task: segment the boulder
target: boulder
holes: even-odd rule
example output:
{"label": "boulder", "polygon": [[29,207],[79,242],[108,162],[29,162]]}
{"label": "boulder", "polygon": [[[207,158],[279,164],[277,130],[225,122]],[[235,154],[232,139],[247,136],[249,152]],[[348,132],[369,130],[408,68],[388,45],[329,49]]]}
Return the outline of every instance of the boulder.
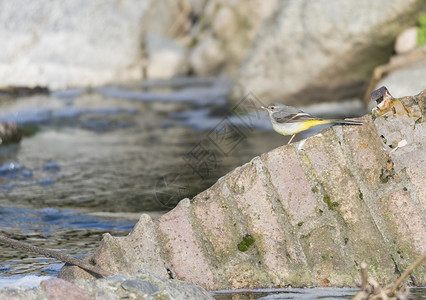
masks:
{"label": "boulder", "polygon": [[388,63],[376,67],[371,78],[369,86],[365,94],[364,99],[366,103],[370,103],[371,93],[374,90],[382,86],[387,86],[392,92],[393,96],[397,97],[401,97],[408,94],[416,94],[423,90],[426,85],[422,80],[417,80],[420,78],[425,78],[426,74],[426,44],[407,53],[392,56]]}
{"label": "boulder", "polygon": [[401,54],[409,52],[413,50],[417,47],[417,43],[418,29],[417,27],[410,27],[399,34],[395,42],[395,46],[394,47],[395,51],[397,54]]}
{"label": "boulder", "polygon": [[394,39],[402,29],[415,24],[420,13],[426,9],[426,2],[421,0],[380,0],[372,2],[367,0],[355,1],[307,1],[289,0],[291,1],[280,1],[271,17],[259,29],[246,58],[237,72],[232,97],[236,103],[249,92],[253,92],[266,103],[280,100],[290,105],[299,106],[319,101],[357,97],[362,98],[371,73],[374,67],[387,61],[393,49]]}
{"label": "boulder", "polygon": [[235,35],[237,28],[237,20],[235,15],[232,9],[227,6],[222,6],[216,14],[213,20],[212,25],[214,34],[219,38],[225,40],[231,40]]}
{"label": "boulder", "polygon": [[412,94],[416,94],[422,91],[426,86],[426,82],[418,79],[422,78],[426,78],[426,47],[424,47],[424,54],[423,58],[419,59],[414,62],[408,62],[404,65],[397,69],[393,70],[383,78],[377,83],[377,87],[386,86],[392,91],[392,95],[396,97],[401,97],[405,95]]}
{"label": "boulder", "polygon": [[151,34],[147,34],[145,38],[147,55],[147,77],[151,79],[168,79],[175,76],[181,76],[187,74],[189,68],[189,64],[187,52],[187,48],[173,40],[164,37],[160,35]]}
{"label": "boulder", "polygon": [[[143,36],[148,32],[165,37],[178,11],[177,1],[126,0],[122,1],[106,1],[97,0],[88,2],[83,0],[67,1],[39,1],[19,0],[19,2],[0,2],[0,20],[5,26],[0,27],[0,39],[3,43],[0,55],[0,81],[2,85],[46,86],[52,89],[58,89],[76,86],[92,86],[133,81],[143,79],[143,68],[147,66],[143,54]],[[151,53],[153,60],[150,65],[151,71],[156,77],[180,75],[186,69],[180,65],[184,60],[184,50],[173,42],[158,39],[149,41],[149,50],[165,54],[164,62],[158,62],[158,56]],[[163,65],[170,63],[170,68]]]}
{"label": "boulder", "polygon": [[[378,114],[362,117],[363,126],[335,126],[305,140],[280,147],[253,159],[222,177],[210,188],[190,199],[184,199],[172,210],[153,223],[145,214],[127,237],[113,237],[106,234],[98,250],[90,261],[103,268],[118,273],[131,273],[140,268],[151,268],[156,276],[177,278],[210,289],[261,288],[283,286],[359,286],[359,273],[361,261],[370,266],[369,273],[384,285],[392,282],[413,262],[426,251],[426,231],[424,219],[426,207],[426,188],[424,184],[426,135],[426,90],[417,96],[391,100]],[[66,265],[59,276],[69,279],[92,277],[89,273]],[[410,284],[426,285],[426,265],[422,264],[411,275]]]}
{"label": "boulder", "polygon": [[258,0],[250,1],[230,1],[212,0],[204,1],[203,6],[200,1],[189,0],[191,10],[191,14],[187,17],[195,19],[192,31],[190,35],[192,40],[191,53],[191,63],[192,71],[197,75],[205,76],[234,74],[246,56],[252,41],[256,35],[261,24],[276,10],[278,1],[277,0],[265,1]]}
{"label": "boulder", "polygon": [[212,74],[217,73],[220,68],[224,65],[225,61],[225,57],[223,51],[218,41],[212,38],[201,41],[191,52],[190,60],[191,66],[193,70],[197,75],[206,76]]}

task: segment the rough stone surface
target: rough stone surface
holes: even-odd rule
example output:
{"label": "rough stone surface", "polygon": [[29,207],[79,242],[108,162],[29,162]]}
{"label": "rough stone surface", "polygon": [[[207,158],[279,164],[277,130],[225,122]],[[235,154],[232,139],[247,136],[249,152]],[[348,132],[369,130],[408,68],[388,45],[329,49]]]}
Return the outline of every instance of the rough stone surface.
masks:
{"label": "rough stone surface", "polygon": [[42,282],[41,285],[45,292],[47,297],[46,298],[50,300],[87,300],[92,299],[87,292],[71,283],[59,278],[53,278]]}
{"label": "rough stone surface", "polygon": [[127,275],[117,275],[110,277],[97,280],[75,280],[71,283],[61,279],[53,278],[42,282],[40,286],[36,288],[12,288],[0,289],[0,299],[11,300],[59,300],[64,299],[72,300],[76,299],[80,300],[91,299],[138,299],[142,300],[163,299],[169,300],[204,299],[213,299],[206,290],[198,286],[192,285],[183,281],[167,279],[158,276],[146,269],[142,269],[131,276]]}
{"label": "rough stone surface", "polygon": [[[165,254],[159,241],[159,231],[152,221],[149,215],[143,214],[132,231],[127,237],[113,237],[109,234],[105,234],[99,248],[90,260],[100,267],[116,273],[129,274],[133,274],[141,268],[146,268],[150,270],[155,274],[162,277],[168,277],[167,269],[171,267],[165,258]],[[59,276],[65,279],[80,278],[93,279],[93,276],[81,269],[73,266],[62,269]]]}
{"label": "rough stone surface", "polygon": [[158,225],[160,229],[165,236],[166,242],[165,246],[169,254],[171,262],[175,271],[181,279],[211,288],[215,288],[211,271],[205,256],[196,238],[189,214],[189,198],[181,201],[173,211],[161,217]]}
{"label": "rough stone surface", "polygon": [[[123,245],[130,248],[141,247],[140,260],[145,252],[148,259],[155,260],[156,275],[164,277],[171,276],[211,289],[270,287],[283,286],[353,286],[359,284],[359,270],[361,262],[366,262],[370,273],[383,285],[395,280],[414,260],[425,252],[426,228],[424,171],[426,131],[425,112],[426,91],[416,96],[394,100],[395,105],[406,107],[394,115],[392,108],[381,116],[363,116],[363,126],[335,126],[305,140],[275,149],[228,173],[209,189],[190,199],[185,199],[173,210],[154,223],[144,216],[129,237],[116,238],[106,235],[94,261],[113,272],[126,272],[142,265],[127,255]],[[418,285],[426,285],[426,267],[423,263],[412,275],[409,282]],[[400,148],[395,148],[403,138],[408,144]],[[136,287],[143,284],[131,283]],[[135,237],[136,232],[143,236]]]}
{"label": "rough stone surface", "polygon": [[284,209],[289,216],[289,220],[293,226],[305,221],[312,217],[316,217],[316,211],[320,206],[314,194],[315,187],[308,189],[299,189],[300,185],[308,187],[310,184],[309,179],[305,173],[298,158],[296,149],[288,147],[289,148],[279,148],[263,155],[261,158],[270,174],[271,181]]}
{"label": "rough stone surface", "polygon": [[401,30],[416,23],[417,17],[426,7],[426,2],[419,0],[406,1],[402,0],[380,0],[372,2],[367,0],[353,2],[336,0],[304,1],[293,0],[291,1],[280,1],[271,17],[263,23],[245,59],[236,75],[236,83],[233,90],[233,98],[238,101],[249,92],[253,92],[265,102],[273,102],[279,99],[285,99],[286,104],[299,106],[311,102],[336,100],[360,95],[364,91],[363,87],[367,85],[374,67],[378,64],[386,62],[392,51],[394,39]]}

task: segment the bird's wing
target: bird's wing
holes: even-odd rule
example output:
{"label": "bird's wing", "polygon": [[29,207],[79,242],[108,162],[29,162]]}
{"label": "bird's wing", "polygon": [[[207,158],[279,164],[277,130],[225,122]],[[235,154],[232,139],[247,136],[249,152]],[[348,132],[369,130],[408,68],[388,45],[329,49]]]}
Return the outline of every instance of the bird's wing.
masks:
{"label": "bird's wing", "polygon": [[286,114],[281,114],[280,116],[280,112],[275,113],[278,115],[273,115],[274,118],[277,123],[293,123],[306,121],[311,120],[322,120],[321,118],[315,117],[309,114],[302,111],[300,111],[296,113]]}

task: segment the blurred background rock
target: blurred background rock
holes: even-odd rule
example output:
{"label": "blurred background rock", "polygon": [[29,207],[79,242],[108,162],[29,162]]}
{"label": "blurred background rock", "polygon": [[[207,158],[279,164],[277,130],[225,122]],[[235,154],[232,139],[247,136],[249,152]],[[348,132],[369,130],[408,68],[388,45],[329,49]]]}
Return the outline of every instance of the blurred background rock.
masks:
{"label": "blurred background rock", "polygon": [[[404,32],[397,40],[395,53],[407,54],[424,41],[424,29],[417,29],[419,18],[426,10],[426,2],[422,0],[366,0],[350,1],[330,0],[324,1],[273,0],[265,1],[257,0],[243,1],[203,0],[155,1],[151,0],[93,1],[76,0],[70,1],[41,1],[20,0],[0,2],[0,20],[3,25],[0,30],[1,47],[0,56],[0,86],[44,86],[50,89],[59,89],[136,82],[146,79],[167,79],[179,76],[227,76],[234,81],[230,90],[231,100],[236,103],[249,92],[253,92],[265,102],[279,101],[298,106],[321,102],[364,97],[374,68],[387,62],[394,53],[394,44],[399,33]],[[401,93],[414,94],[424,88],[424,63],[416,64],[413,69],[403,70],[401,75],[382,81],[397,97]],[[410,73],[418,79],[421,75],[423,80],[413,80]],[[401,84],[414,86],[401,89]]]}

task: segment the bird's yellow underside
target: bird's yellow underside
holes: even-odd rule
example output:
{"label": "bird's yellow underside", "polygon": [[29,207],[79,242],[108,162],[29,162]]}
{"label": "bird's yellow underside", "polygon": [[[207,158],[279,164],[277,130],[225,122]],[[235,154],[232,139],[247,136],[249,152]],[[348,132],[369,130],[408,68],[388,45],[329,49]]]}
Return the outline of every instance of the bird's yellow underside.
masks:
{"label": "bird's yellow underside", "polygon": [[330,120],[311,120],[307,121],[304,121],[303,124],[302,130],[306,130],[312,127],[325,124],[331,123],[334,121]]}
{"label": "bird's yellow underside", "polygon": [[273,124],[274,130],[279,133],[283,135],[292,135],[308,129],[315,126],[326,124],[333,123],[333,120],[308,120],[306,121],[294,123],[289,123]]}

